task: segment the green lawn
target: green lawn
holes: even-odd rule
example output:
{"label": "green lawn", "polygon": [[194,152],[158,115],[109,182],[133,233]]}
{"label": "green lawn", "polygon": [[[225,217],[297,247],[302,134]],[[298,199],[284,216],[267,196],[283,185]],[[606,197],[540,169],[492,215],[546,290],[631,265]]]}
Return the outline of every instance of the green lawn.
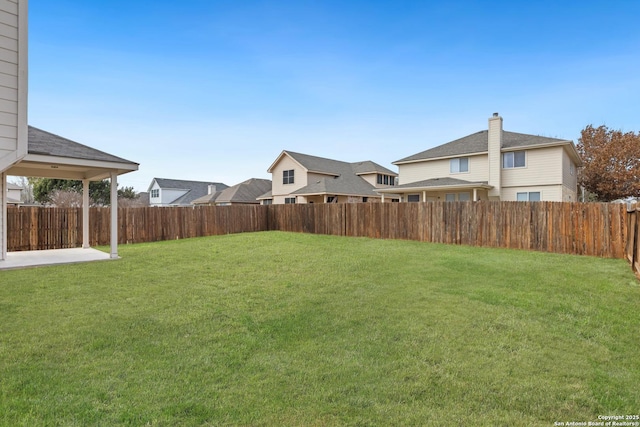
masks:
{"label": "green lawn", "polygon": [[547,426],[566,421],[598,421],[598,415],[623,415],[640,413],[640,287],[625,261],[561,255],[395,241],[269,232],[121,246],[121,260],[115,261],[0,272],[0,424],[5,425],[158,425],[326,426],[339,425],[472,425]]}

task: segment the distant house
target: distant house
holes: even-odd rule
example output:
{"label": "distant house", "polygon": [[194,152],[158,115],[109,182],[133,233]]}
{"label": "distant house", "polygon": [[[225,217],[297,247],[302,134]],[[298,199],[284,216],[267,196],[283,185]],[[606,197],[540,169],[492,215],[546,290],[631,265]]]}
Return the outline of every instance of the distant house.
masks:
{"label": "distant house", "polygon": [[216,182],[203,182],[158,178],[154,178],[151,183],[148,189],[149,195],[149,206],[191,206],[191,202],[201,197],[221,191],[229,187],[225,184]]}
{"label": "distant house", "polygon": [[284,150],[267,170],[273,175],[271,193],[266,193],[260,197],[263,204],[314,203],[376,202],[381,200],[381,195],[377,193],[375,189],[394,187],[396,183],[397,173],[371,161],[356,162],[352,163],[308,155]]}
{"label": "distant house", "polygon": [[21,197],[22,188],[19,186],[12,183],[7,183],[7,205],[12,206],[18,206],[22,204]]}
{"label": "distant house", "polygon": [[509,201],[577,201],[577,169],[583,165],[573,141],[512,132],[503,131],[503,119],[496,112],[488,121],[488,130],[484,130],[393,162],[399,169],[399,185],[391,191],[387,189],[377,190],[382,194],[389,193],[400,194],[403,202],[437,201],[496,200]]}
{"label": "distant house", "polygon": [[218,192],[206,195],[191,202],[194,205],[208,205],[223,206],[241,204],[260,204],[258,197],[271,189],[272,184],[270,180],[254,178],[242,182]]}

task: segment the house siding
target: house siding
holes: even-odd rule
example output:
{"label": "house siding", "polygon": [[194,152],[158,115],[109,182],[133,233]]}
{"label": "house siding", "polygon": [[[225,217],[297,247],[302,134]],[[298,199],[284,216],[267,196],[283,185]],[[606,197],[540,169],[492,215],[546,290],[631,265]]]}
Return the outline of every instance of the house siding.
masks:
{"label": "house siding", "polygon": [[19,2],[10,0],[0,0],[0,170],[5,170],[26,154],[27,150],[27,26],[27,1],[23,0]]}
{"label": "house siding", "polygon": [[[151,206],[170,206],[172,202],[186,193],[186,191],[182,190],[177,190],[163,189],[159,186],[157,182],[154,182],[149,192],[150,196],[149,202]],[[159,190],[159,197],[151,197],[152,191],[155,190]]]}
{"label": "house siding", "polygon": [[399,165],[399,185],[430,179],[446,177],[450,177],[472,182],[479,181],[487,181],[489,175],[488,164],[488,157],[485,153],[484,155],[464,156],[469,158],[469,171],[464,173],[450,173],[450,158],[443,159],[404,164]]}
{"label": "house siding", "polygon": [[[313,179],[317,175],[311,174],[309,178],[307,176],[307,170],[288,156],[289,155],[284,155],[276,165],[272,169],[272,188],[273,204],[283,204],[286,197],[294,197],[289,195],[293,192],[307,185],[309,179]],[[294,184],[283,184],[283,170],[294,170]],[[303,202],[304,198],[298,197],[297,203]]]}
{"label": "house siding", "polygon": [[562,160],[564,151],[562,147],[549,147],[530,150],[526,150],[526,166],[522,168],[502,169],[502,187],[523,187],[533,185],[539,186],[554,185],[561,185],[563,181],[562,176]]}
{"label": "house siding", "polygon": [[563,201],[563,185],[547,185],[545,186],[534,185],[530,186],[510,187],[502,187],[501,200],[504,201],[517,201],[517,193],[522,192],[541,192],[541,201]]}

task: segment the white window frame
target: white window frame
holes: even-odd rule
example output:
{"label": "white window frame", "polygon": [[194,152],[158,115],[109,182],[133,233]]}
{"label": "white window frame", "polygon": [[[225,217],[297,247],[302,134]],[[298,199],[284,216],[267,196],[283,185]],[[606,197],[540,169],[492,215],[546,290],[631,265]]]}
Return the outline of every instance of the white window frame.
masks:
{"label": "white window frame", "polygon": [[[526,151],[522,150],[516,151],[506,152],[502,154],[502,169],[506,169],[525,168],[527,163],[527,158]],[[522,154],[522,165],[516,165],[516,155]]]}
{"label": "white window frame", "polygon": [[[407,197],[407,202],[420,202],[420,194],[408,194]],[[410,198],[414,198],[417,197],[417,200],[409,200]]]}
{"label": "white window frame", "polygon": [[296,204],[297,200],[296,201],[296,197],[286,197],[284,203],[287,204]]}
{"label": "white window frame", "polygon": [[460,158],[455,158],[450,160],[450,174],[466,173],[470,172],[469,171],[469,157],[462,157]]}
{"label": "white window frame", "polygon": [[[542,196],[541,191],[532,191],[530,192],[517,192],[516,195],[516,201],[542,201]],[[537,194],[539,199],[535,200],[531,200],[531,196],[533,194]]]}

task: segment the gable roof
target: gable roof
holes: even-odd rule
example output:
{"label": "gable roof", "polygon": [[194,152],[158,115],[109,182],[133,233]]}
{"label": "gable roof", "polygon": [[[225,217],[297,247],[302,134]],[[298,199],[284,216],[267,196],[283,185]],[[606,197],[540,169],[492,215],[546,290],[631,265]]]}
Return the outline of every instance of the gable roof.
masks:
{"label": "gable roof", "polygon": [[[417,161],[458,156],[463,155],[482,154],[488,152],[488,130],[484,130],[435,147],[393,162],[395,164],[409,163]],[[529,147],[538,147],[558,145],[573,145],[572,141],[566,140],[512,132],[506,131],[502,131],[502,150],[506,150]]]}
{"label": "gable roof", "polygon": [[223,203],[251,203],[256,204],[258,203],[257,198],[271,190],[272,182],[266,179],[252,178],[211,195],[206,195],[191,202],[192,204]]}
{"label": "gable roof", "polygon": [[155,181],[161,189],[169,190],[167,189],[187,191],[186,193],[169,203],[174,204],[188,205],[193,201],[209,194],[209,185],[216,185],[216,190],[221,191],[229,187],[225,183],[212,182],[192,181],[160,178],[154,178],[149,187],[149,192]]}
{"label": "gable roof", "polygon": [[51,156],[77,159],[119,163],[128,163],[134,165],[138,165],[137,163],[112,155],[65,138],[32,126],[28,126],[28,154],[44,155]]}

